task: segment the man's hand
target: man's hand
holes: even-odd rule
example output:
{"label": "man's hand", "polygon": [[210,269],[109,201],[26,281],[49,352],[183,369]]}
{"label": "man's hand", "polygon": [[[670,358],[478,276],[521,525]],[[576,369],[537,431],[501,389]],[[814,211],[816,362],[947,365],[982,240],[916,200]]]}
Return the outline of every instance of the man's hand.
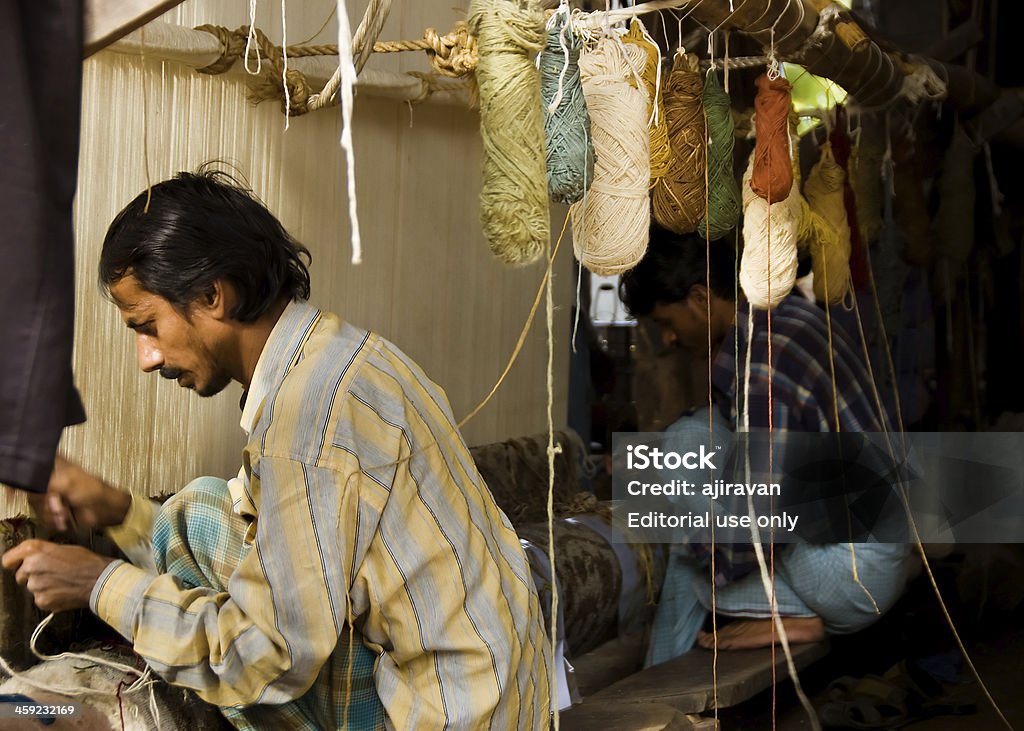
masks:
{"label": "man's hand", "polygon": [[73,463],[57,456],[46,494],[29,496],[29,500],[37,515],[43,523],[58,531],[65,531],[70,527],[73,519],[79,525],[86,528],[102,528],[119,525],[123,521],[131,502],[131,494],[112,487],[97,477],[86,472]]}
{"label": "man's hand", "polygon": [[5,569],[15,571],[16,582],[30,591],[38,608],[44,611],[53,612],[88,607],[92,590],[101,573],[113,559],[102,557],[82,547],[57,544],[30,538],[4,553],[0,561]]}

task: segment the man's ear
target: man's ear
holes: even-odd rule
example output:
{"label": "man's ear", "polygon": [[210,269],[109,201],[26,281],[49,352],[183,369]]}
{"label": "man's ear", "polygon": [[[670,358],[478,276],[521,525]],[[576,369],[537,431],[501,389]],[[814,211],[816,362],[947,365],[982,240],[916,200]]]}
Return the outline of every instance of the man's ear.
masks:
{"label": "man's ear", "polygon": [[234,291],[230,284],[221,279],[216,279],[211,285],[210,289],[196,301],[197,306],[201,307],[209,317],[220,320],[227,320],[234,304]]}
{"label": "man's ear", "polygon": [[696,284],[691,287],[687,296],[687,304],[698,309],[706,316],[708,305],[708,298],[709,294],[707,289],[704,285]]}

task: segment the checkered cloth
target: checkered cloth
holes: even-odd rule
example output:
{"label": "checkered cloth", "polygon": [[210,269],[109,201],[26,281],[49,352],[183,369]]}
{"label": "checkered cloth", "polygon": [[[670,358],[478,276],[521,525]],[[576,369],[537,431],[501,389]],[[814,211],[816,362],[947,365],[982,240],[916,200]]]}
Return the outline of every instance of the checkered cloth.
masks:
{"label": "checkered cloth", "polygon": [[[164,505],[155,521],[153,535],[153,551],[158,572],[171,574],[179,578],[186,588],[206,587],[228,592],[228,583],[235,568],[250,548],[242,542],[247,523],[233,511],[226,481],[204,476],[192,482]],[[281,705],[260,705],[243,708],[221,707],[221,712],[234,727],[241,729],[327,729],[376,730],[384,728],[384,711],[376,691],[373,672],[377,655],[363,645],[359,633],[355,632],[350,644],[348,631],[342,631],[337,646],[311,689],[295,701]],[[335,701],[346,697],[347,676],[351,662],[351,695],[347,705]]]}

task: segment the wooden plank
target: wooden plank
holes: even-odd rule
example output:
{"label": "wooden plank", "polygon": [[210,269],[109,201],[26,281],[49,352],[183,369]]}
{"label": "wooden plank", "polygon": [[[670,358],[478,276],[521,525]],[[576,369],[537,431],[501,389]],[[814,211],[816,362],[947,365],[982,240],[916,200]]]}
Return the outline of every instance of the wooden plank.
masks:
{"label": "wooden plank", "polygon": [[607,703],[595,704],[585,703],[574,707],[560,714],[560,727],[566,731],[592,731],[596,729],[614,729],[618,731],[693,731],[694,724],[683,714],[671,707],[663,704],[653,704],[641,706]]}
{"label": "wooden plank", "polygon": [[84,9],[84,30],[83,57],[87,58],[124,36],[180,4],[184,0],[85,0]]}
{"label": "wooden plank", "polygon": [[[646,704],[666,704],[684,713],[701,713],[714,708],[714,686],[712,674],[712,652],[701,649],[695,649],[674,660],[650,668],[626,678],[593,695],[593,703]],[[717,682],[718,704],[720,708],[732,706],[742,702],[771,686],[772,674],[771,650],[766,649],[720,651],[718,655],[718,677]],[[792,646],[794,661],[798,670],[823,657],[827,652],[828,644],[824,642]],[[776,649],[776,678],[780,681],[788,677],[785,656],[780,649]]]}
{"label": "wooden plank", "polygon": [[634,673],[642,668],[645,642],[642,635],[614,638],[574,660],[574,674],[577,687],[581,695],[585,698]]}

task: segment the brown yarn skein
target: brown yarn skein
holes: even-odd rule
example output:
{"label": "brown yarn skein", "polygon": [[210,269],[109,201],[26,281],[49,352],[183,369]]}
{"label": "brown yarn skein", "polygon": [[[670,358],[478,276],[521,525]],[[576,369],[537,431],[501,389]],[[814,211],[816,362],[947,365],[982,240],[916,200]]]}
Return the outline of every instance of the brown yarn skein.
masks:
{"label": "brown yarn skein", "polygon": [[681,234],[695,231],[706,210],[706,172],[707,140],[706,123],[702,101],[703,77],[698,70],[696,57],[688,54],[677,54],[666,86],[663,100],[667,123],[672,156],[668,171],[655,185],[653,196],[653,214],[658,224],[675,233]]}
{"label": "brown yarn skein", "polygon": [[770,203],[780,202],[788,196],[793,184],[793,175],[789,144],[789,118],[791,106],[791,85],[783,78],[770,79],[763,73],[756,81],[758,90],[755,100],[755,118],[756,140],[753,169],[750,185],[756,194]]}

